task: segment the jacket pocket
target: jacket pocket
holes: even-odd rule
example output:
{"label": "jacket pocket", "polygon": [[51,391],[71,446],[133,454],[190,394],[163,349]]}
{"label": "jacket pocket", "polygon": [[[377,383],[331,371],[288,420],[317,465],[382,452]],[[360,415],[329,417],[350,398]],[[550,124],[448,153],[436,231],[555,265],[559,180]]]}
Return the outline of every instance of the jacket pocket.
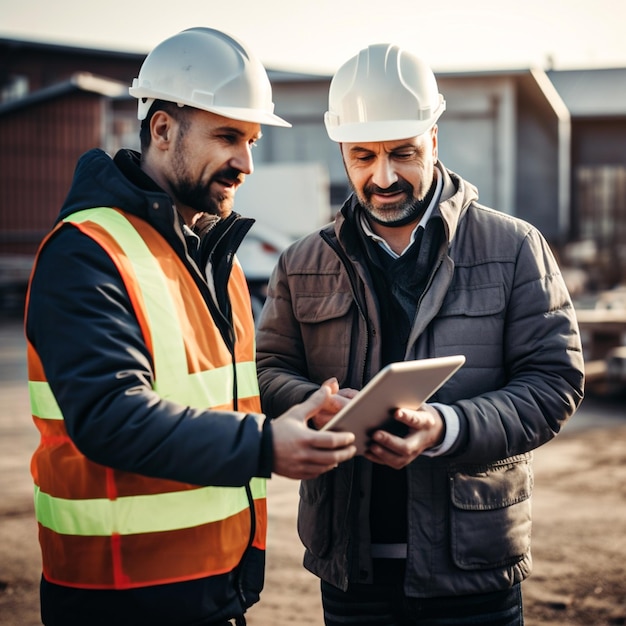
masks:
{"label": "jacket pocket", "polygon": [[334,292],[310,290],[306,293],[297,293],[295,299],[294,314],[300,325],[309,378],[315,381],[323,381],[331,375],[336,376],[341,385],[347,380],[353,324],[354,304],[351,292]]}
{"label": "jacket pocket", "polygon": [[488,283],[477,285],[468,285],[462,288],[455,288],[451,289],[446,296],[441,310],[439,316],[460,316],[477,317],[497,315],[503,312],[505,304],[504,291],[502,285],[498,283]]}
{"label": "jacket pocket", "polygon": [[342,317],[347,313],[353,302],[352,294],[349,292],[332,292],[328,293],[300,293],[296,294],[295,315],[297,320],[302,323],[320,323]]}
{"label": "jacket pocket", "polygon": [[331,546],[332,532],[332,521],[333,509],[332,505],[333,483],[329,475],[325,474],[316,479],[306,480],[301,481],[299,492],[300,496],[297,526],[299,537],[306,548],[314,555],[318,557],[323,557],[327,555]]}
{"label": "jacket pocket", "polygon": [[[450,290],[434,321],[435,329],[433,333],[438,353],[445,354],[453,350],[461,352],[476,352],[480,359],[484,359],[488,362],[499,361],[501,352],[500,347],[504,330],[505,301],[503,287],[496,284],[486,284],[469,286]],[[474,350],[474,346],[480,346],[479,351]]]}
{"label": "jacket pocket", "polygon": [[431,336],[436,356],[444,356],[454,354],[465,354],[466,364],[446,385],[441,395],[435,396],[435,399],[467,397],[467,390],[471,388],[473,397],[503,386],[505,373],[503,362],[503,342],[506,335],[505,322],[505,295],[503,285],[487,283],[478,285],[468,285],[451,289],[432,324]]}
{"label": "jacket pocket", "polygon": [[531,499],[533,479],[528,455],[524,455],[488,467],[460,470],[450,474],[451,506],[451,525],[452,557],[457,566],[466,570],[491,568],[513,564],[522,560],[530,551],[531,521]]}

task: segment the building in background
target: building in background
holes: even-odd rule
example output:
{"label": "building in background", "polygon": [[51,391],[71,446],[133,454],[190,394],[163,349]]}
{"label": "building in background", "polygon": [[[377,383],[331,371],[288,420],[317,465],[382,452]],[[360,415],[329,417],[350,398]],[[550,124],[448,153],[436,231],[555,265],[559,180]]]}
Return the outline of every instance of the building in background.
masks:
{"label": "building in background", "polygon": [[[536,69],[484,72],[437,73],[440,90],[447,100],[447,111],[438,123],[441,162],[478,186],[483,203],[536,224],[566,262],[582,267],[592,278],[592,288],[608,288],[626,281],[626,211],[626,67],[609,70],[547,71]],[[126,92],[146,55],[0,38],[0,289],[10,295],[16,280],[22,284],[38,244],[55,219],[69,187],[77,157],[95,146],[112,154],[121,147],[139,148],[135,101]],[[312,226],[311,209],[319,222],[330,220],[349,192],[338,147],[328,139],[323,123],[331,77],[269,70],[277,113],[294,124],[292,129],[267,127],[255,153],[258,193],[262,193],[263,170],[272,171],[272,177],[283,167],[282,183],[273,190],[274,215],[300,215],[303,226]],[[297,203],[292,188],[304,171],[317,173],[327,208],[320,211],[317,193],[313,210],[309,205],[310,194],[303,193]],[[252,203],[257,191],[254,175],[246,181],[245,212],[259,218]],[[268,224],[280,230],[281,222]]]}
{"label": "building in background", "polygon": [[591,70],[548,71],[548,76],[561,96],[570,113],[572,138],[570,183],[571,189],[572,241],[581,242],[572,248],[582,262],[591,267],[591,282],[600,285],[604,283],[609,286],[626,283],[626,69],[622,68]]}

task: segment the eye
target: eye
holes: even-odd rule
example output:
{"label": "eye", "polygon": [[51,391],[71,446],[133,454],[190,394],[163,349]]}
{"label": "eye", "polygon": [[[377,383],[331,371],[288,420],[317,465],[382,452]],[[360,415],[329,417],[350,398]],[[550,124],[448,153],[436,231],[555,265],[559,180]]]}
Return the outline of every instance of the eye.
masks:
{"label": "eye", "polygon": [[235,134],[226,133],[222,133],[219,137],[221,140],[230,145],[231,145],[235,144],[238,138]]}

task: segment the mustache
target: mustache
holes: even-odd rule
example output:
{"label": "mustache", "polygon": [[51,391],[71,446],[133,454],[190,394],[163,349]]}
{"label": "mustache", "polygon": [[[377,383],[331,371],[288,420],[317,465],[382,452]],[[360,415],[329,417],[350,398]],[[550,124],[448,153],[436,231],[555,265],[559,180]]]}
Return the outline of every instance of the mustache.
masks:
{"label": "mustache", "polygon": [[389,193],[406,192],[411,198],[413,193],[413,186],[405,180],[399,180],[386,188],[382,188],[372,183],[365,186],[363,190],[366,196],[370,196],[373,194],[380,194]]}
{"label": "mustache", "polygon": [[227,166],[214,174],[212,178],[218,180],[222,180],[227,181],[233,183],[243,183],[245,179],[245,175],[241,171],[236,168],[231,167]]}

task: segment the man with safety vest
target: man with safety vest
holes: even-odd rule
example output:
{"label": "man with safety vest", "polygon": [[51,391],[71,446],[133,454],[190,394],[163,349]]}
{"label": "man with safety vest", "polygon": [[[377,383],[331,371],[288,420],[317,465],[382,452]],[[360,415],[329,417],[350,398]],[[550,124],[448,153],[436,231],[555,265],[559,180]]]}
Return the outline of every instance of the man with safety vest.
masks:
{"label": "man with safety vest", "polygon": [[29,385],[33,418],[42,438],[31,462],[42,556],[41,611],[45,626],[208,625],[243,623],[245,610],[258,600],[263,585],[266,532],[265,480],[272,472],[294,478],[313,478],[353,456],[352,435],[316,431],[307,427],[308,418],[333,414],[341,405],[336,380],[324,381],[309,398],[271,422],[261,413],[255,363],[254,326],[245,278],[234,252],[253,222],[232,212],[235,191],[253,168],[251,149],[260,136],[261,125],[290,126],[273,113],[271,86],[263,66],[244,44],[217,30],[192,27],[164,41],[148,55],[129,93],[137,98],[142,152],[122,150],[112,158],[99,149],[80,157],[70,191],[55,226],[40,247],[30,283],[26,321]]}

